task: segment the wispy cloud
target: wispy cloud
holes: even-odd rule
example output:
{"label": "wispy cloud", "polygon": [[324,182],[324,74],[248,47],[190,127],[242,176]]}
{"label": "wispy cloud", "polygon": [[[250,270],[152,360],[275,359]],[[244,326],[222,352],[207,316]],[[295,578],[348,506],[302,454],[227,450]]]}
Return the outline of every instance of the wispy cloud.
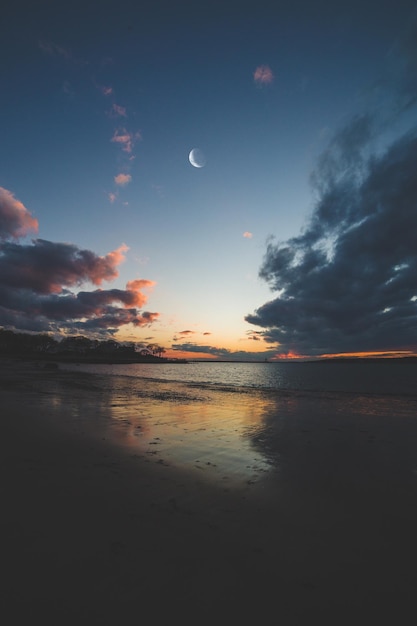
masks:
{"label": "wispy cloud", "polygon": [[38,43],[40,49],[45,53],[49,55],[54,56],[58,55],[68,60],[72,59],[72,54],[69,50],[50,41],[40,40]]}
{"label": "wispy cloud", "polygon": [[259,341],[263,339],[263,331],[256,331],[250,330],[246,332],[247,338],[247,339],[255,341]]}
{"label": "wispy cloud", "polygon": [[126,108],[115,103],[113,103],[112,108],[112,113],[117,116],[123,117],[127,117]]}
{"label": "wispy cloud", "polygon": [[133,150],[134,145],[137,140],[141,139],[140,133],[130,133],[125,130],[127,129],[119,129],[114,132],[111,142],[120,144],[122,146],[122,150],[130,154]]}
{"label": "wispy cloud", "polygon": [[97,89],[105,96],[109,96],[113,94],[113,89],[111,86],[99,85],[96,84]]}
{"label": "wispy cloud", "polygon": [[271,69],[268,65],[259,65],[256,69],[253,75],[255,83],[260,86],[267,85],[272,83],[274,79],[273,73]]}
{"label": "wispy cloud", "polygon": [[250,239],[254,236],[253,235],[251,232],[247,231],[246,231],[243,233],[243,237],[246,238]]}
{"label": "wispy cloud", "polygon": [[189,330],[185,330],[181,331],[178,331],[174,337],[173,336],[173,341],[178,341],[179,339],[183,339],[184,337],[188,337],[193,335],[196,334],[195,331]]}
{"label": "wispy cloud", "polygon": [[81,58],[74,55],[70,49],[62,46],[51,41],[44,40],[40,40],[38,43],[40,49],[46,54],[50,56],[57,56],[69,61],[78,65],[85,65],[88,63]]}
{"label": "wispy cloud", "polygon": [[131,182],[132,178],[130,174],[127,174],[121,173],[114,177],[115,184],[119,186],[124,186]]}
{"label": "wispy cloud", "polygon": [[172,345],[172,349],[176,351],[194,353],[204,353],[208,355],[225,358],[233,354],[231,350],[225,348],[221,348],[208,345],[199,345],[195,343],[184,343]]}

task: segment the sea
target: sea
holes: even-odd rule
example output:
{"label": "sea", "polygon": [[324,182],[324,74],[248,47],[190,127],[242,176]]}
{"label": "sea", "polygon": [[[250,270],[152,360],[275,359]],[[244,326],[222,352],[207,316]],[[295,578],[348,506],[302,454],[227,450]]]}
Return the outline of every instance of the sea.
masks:
{"label": "sea", "polygon": [[371,394],[417,396],[417,361],[385,359],[376,361],[345,361],[275,362],[201,362],[149,364],[145,363],[131,364],[62,364],[61,369],[69,369],[105,375],[115,375],[185,384],[204,385],[214,388],[253,389],[276,391],[336,392]]}
{"label": "sea", "polygon": [[[343,458],[345,467],[372,467],[382,476],[386,474],[387,460],[401,451],[401,462],[405,479],[417,476],[416,446],[417,440],[417,362],[387,360],[370,362],[317,361],[313,362],[204,362],[145,364],[60,364],[60,370],[72,370],[69,379],[76,383],[65,397],[67,405],[72,407],[74,418],[85,425],[87,415],[101,415],[99,435],[127,449],[131,456],[159,464],[166,469],[176,467],[195,474],[195,480],[213,481],[224,488],[248,488],[274,476],[275,485],[293,483],[303,467],[303,475],[315,476],[325,466],[326,474],[336,472]],[[330,453],[333,465],[330,470],[323,461]],[[54,399],[45,395],[46,401]]]}

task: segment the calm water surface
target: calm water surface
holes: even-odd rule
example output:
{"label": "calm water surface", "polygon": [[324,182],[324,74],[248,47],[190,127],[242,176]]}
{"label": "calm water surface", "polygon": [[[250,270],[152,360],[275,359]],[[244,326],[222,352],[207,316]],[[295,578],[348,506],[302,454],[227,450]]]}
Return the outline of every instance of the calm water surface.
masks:
{"label": "calm water surface", "polygon": [[166,381],[206,385],[217,387],[246,387],[258,389],[330,392],[341,392],[402,395],[417,395],[417,363],[382,362],[356,363],[349,362],[281,363],[226,363],[200,362],[184,364],[131,364],[101,365],[83,364],[78,366],[66,365],[62,367],[95,373],[119,375]]}
{"label": "calm water surface", "polygon": [[[218,363],[99,365],[60,365],[61,369],[98,375],[84,378],[77,375],[64,400],[65,404],[73,406],[74,416],[81,419],[86,414],[98,414],[109,419],[100,422],[101,435],[118,442],[149,462],[179,466],[196,473],[196,478],[219,481],[225,488],[237,484],[249,486],[274,471],[274,475],[282,478],[292,472],[313,475],[330,453],[336,468],[339,458],[345,458],[347,466],[353,459],[356,466],[384,468],[388,458],[401,448],[405,476],[417,476],[415,457],[417,436],[417,363],[380,362],[252,363]],[[91,411],[85,410],[91,402]]]}

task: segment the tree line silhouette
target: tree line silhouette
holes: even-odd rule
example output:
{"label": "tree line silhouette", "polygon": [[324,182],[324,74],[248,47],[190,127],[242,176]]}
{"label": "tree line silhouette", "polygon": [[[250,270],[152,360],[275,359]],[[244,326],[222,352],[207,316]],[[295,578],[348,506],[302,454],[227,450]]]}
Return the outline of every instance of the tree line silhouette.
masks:
{"label": "tree line silhouette", "polygon": [[131,342],[119,342],[113,339],[101,340],[93,339],[80,335],[64,337],[58,340],[45,333],[38,334],[22,333],[0,328],[0,355],[18,357],[34,357],[48,359],[53,358],[67,360],[87,360],[98,361],[103,360],[136,362],[153,361],[170,361],[178,359],[167,359],[162,356],[165,352],[164,348],[153,342],[145,346],[141,343]]}

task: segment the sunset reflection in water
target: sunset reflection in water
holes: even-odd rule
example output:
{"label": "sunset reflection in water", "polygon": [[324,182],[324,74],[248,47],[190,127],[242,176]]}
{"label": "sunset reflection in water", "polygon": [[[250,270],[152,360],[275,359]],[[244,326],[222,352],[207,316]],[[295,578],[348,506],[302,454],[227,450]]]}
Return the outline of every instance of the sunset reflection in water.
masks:
{"label": "sunset reflection in water", "polygon": [[[98,419],[91,426],[101,437],[129,451],[130,455],[162,466],[180,468],[194,474],[197,480],[214,481],[228,487],[256,483],[267,478],[278,480],[298,472],[302,466],[307,474],[313,475],[322,462],[323,455],[344,455],[349,448],[349,455],[366,465],[379,450],[381,463],[388,447],[396,446],[392,433],[396,420],[416,416],[416,397],[389,395],[299,391],[281,391],[224,387],[118,376],[104,376],[95,387],[86,379],[85,391],[77,383],[77,389],[68,387],[65,402],[78,428],[89,428],[84,418],[94,407]],[[53,392],[47,401],[55,402]]]}

